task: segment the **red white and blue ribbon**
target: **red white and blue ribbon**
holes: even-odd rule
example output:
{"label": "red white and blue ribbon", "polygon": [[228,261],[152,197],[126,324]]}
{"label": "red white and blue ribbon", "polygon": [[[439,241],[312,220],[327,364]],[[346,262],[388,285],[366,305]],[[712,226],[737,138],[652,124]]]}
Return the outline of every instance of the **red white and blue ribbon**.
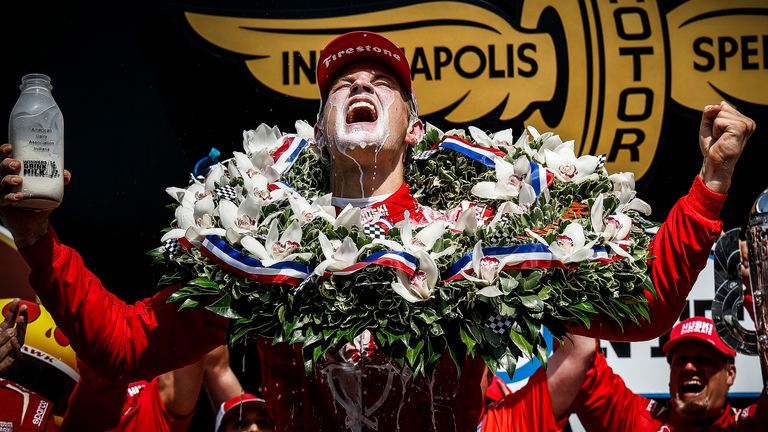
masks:
{"label": "red white and blue ribbon", "polygon": [[497,157],[505,157],[506,155],[502,150],[491,148],[482,147],[472,144],[465,140],[457,136],[446,136],[437,146],[437,148],[446,148],[458,152],[467,157],[490,167],[495,167],[494,159]]}
{"label": "red white and blue ribbon", "polygon": [[[569,269],[574,266],[565,264],[554,256],[548,246],[540,243],[509,246],[501,246],[482,248],[484,257],[492,257],[501,261],[507,259],[510,263],[505,266],[503,270],[536,269],[556,268]],[[472,273],[472,267],[473,253],[467,253],[442,274],[441,279],[447,281],[463,279],[462,273]],[[609,258],[607,250],[604,246],[595,246],[593,256],[587,260],[608,263],[621,258],[620,256]]]}
{"label": "red white and blue ribbon", "polygon": [[221,267],[247,278],[263,283],[278,283],[297,286],[312,273],[312,269],[302,263],[290,261],[280,262],[270,266],[263,266],[260,260],[246,255],[231,246],[224,239],[209,234],[203,241],[200,247],[202,253]]}
{"label": "red white and blue ribbon", "polygon": [[272,155],[276,165],[282,165],[278,171],[282,174],[288,170],[296,160],[303,149],[307,146],[308,142],[302,138],[296,137],[290,137],[285,139],[283,143]]}
{"label": "red white and blue ribbon", "polygon": [[535,162],[530,161],[530,172],[531,184],[534,190],[537,199],[543,190],[547,189],[548,185],[548,174],[546,169],[541,165]]}
{"label": "red white and blue ribbon", "polygon": [[397,251],[382,251],[371,254],[361,261],[338,271],[329,272],[335,275],[342,276],[350,275],[370,265],[375,265],[388,267],[403,271],[411,277],[418,267],[419,263],[417,258],[407,252]]}
{"label": "red white and blue ribbon", "polygon": [[283,190],[291,194],[296,197],[302,197],[299,193],[289,185],[287,183],[276,181],[278,182],[270,183],[267,187],[268,191]]}

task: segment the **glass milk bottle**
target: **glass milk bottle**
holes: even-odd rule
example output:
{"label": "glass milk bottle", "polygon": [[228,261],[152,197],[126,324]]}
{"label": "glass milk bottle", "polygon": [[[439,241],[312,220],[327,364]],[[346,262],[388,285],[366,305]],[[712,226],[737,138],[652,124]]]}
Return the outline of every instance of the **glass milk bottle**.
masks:
{"label": "glass milk bottle", "polygon": [[63,170],[64,140],[63,117],[51,93],[52,86],[48,75],[38,74],[27,74],[22,77],[21,93],[11,113],[9,124],[9,140],[13,147],[13,158],[20,160],[22,164],[20,174],[23,179],[22,186],[16,190],[24,192],[24,199],[15,205],[32,209],[52,209],[59,205],[63,196]]}

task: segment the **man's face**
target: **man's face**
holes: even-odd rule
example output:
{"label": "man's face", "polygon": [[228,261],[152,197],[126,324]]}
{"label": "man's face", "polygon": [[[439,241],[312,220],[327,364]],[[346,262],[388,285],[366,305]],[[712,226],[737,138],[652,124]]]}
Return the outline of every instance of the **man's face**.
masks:
{"label": "man's face", "polygon": [[362,62],[350,65],[341,72],[330,88],[324,108],[323,122],[320,126],[325,141],[333,158],[353,158],[358,164],[369,165],[382,151],[388,158],[405,152],[405,139],[409,128],[408,107],[400,84],[388,70],[379,64],[371,62]]}
{"label": "man's face", "polygon": [[672,408],[680,416],[691,420],[711,418],[720,415],[725,405],[726,397],[729,388],[734,382],[736,371],[734,365],[726,360],[725,356],[704,342],[688,341],[680,344],[673,349],[670,355],[670,379],[669,384]]}

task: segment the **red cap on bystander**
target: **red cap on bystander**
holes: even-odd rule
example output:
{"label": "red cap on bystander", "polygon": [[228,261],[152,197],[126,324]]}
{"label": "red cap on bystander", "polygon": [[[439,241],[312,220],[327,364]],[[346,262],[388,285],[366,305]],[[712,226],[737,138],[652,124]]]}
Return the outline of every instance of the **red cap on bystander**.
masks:
{"label": "red cap on bystander", "polygon": [[725,355],[735,357],[736,352],[724,343],[717,333],[713,321],[705,317],[692,317],[681,322],[674,326],[671,332],[669,341],[663,346],[663,350],[668,357],[673,348],[680,343],[687,341],[699,341],[709,344],[714,348]]}

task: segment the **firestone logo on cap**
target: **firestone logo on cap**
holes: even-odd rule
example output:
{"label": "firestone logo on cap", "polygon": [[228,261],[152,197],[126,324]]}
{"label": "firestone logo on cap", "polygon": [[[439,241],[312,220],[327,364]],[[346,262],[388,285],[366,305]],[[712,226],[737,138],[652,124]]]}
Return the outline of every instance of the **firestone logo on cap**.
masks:
{"label": "firestone logo on cap", "polygon": [[346,66],[357,62],[370,61],[377,63],[387,68],[403,87],[407,94],[413,92],[410,69],[405,55],[398,45],[380,34],[367,31],[355,31],[340,35],[330,41],[323,49],[317,65],[316,77],[322,100],[327,95],[332,83],[337,76]]}
{"label": "firestone logo on cap", "polygon": [[330,67],[330,64],[345,55],[350,55],[356,52],[360,53],[365,52],[372,52],[391,57],[397,61],[401,61],[401,56],[398,54],[393,52],[388,49],[376,46],[368,45],[359,45],[355,47],[351,47],[328,56],[323,59],[323,62],[326,68]]}
{"label": "firestone logo on cap", "polygon": [[686,322],[681,324],[680,335],[683,335],[691,333],[696,333],[705,334],[711,336],[713,333],[714,328],[713,324],[708,322],[702,321],[694,321],[690,322]]}

